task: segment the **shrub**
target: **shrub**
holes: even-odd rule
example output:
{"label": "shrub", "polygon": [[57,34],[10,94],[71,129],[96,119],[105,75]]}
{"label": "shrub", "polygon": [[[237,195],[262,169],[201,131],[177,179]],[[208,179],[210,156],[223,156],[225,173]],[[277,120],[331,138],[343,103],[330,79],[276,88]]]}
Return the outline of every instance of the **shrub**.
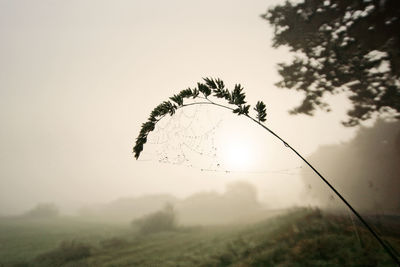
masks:
{"label": "shrub", "polygon": [[172,205],[168,204],[163,208],[165,209],[150,214],[142,218],[133,221],[131,226],[138,227],[140,234],[146,234],[164,231],[170,231],[176,229],[176,216]]}
{"label": "shrub", "polygon": [[53,266],[57,266],[73,261],[81,260],[90,256],[92,248],[88,245],[80,242],[74,241],[63,241],[58,248],[48,252],[40,255],[36,257],[35,262],[40,263],[41,266],[47,266],[45,265]]}

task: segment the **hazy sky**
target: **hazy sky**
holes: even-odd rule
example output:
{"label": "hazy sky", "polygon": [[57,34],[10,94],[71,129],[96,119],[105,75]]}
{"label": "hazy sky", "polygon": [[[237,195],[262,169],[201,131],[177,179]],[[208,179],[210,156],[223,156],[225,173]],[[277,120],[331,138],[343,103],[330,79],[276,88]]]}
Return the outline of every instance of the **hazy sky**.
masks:
{"label": "hazy sky", "polygon": [[[288,90],[277,89],[273,84],[279,80],[276,70],[276,63],[290,59],[286,49],[275,50],[271,47],[272,29],[260,16],[268,7],[281,1],[260,0],[244,1],[234,0],[172,1],[106,1],[94,0],[46,1],[0,0],[0,213],[13,213],[28,209],[38,202],[54,202],[60,206],[71,209],[84,204],[109,201],[122,196],[135,196],[147,193],[169,192],[181,196],[204,190],[223,190],[225,184],[238,179],[250,181],[258,186],[260,197],[269,202],[286,203],[288,194],[293,202],[301,190],[301,183],[297,176],[260,174],[202,172],[198,169],[157,163],[157,160],[146,162],[135,161],[131,151],[142,122],[146,120],[150,111],[163,100],[180,90],[196,84],[203,76],[221,77],[229,87],[239,82],[245,87],[249,103],[255,103],[259,98],[267,104],[268,117],[267,124],[301,152],[309,154],[321,144],[342,142],[352,136],[354,129],[343,128],[339,122],[343,117],[345,104],[342,99],[334,99],[334,112],[329,114],[317,113],[316,117],[288,116],[287,111],[299,103],[302,96]],[[252,158],[259,166],[247,166],[249,172],[261,169],[274,170],[300,165],[292,155],[263,131],[232,115],[232,121],[226,121],[221,134],[236,142],[245,136],[252,140],[249,144],[253,152]],[[231,145],[222,143],[223,150]]]}

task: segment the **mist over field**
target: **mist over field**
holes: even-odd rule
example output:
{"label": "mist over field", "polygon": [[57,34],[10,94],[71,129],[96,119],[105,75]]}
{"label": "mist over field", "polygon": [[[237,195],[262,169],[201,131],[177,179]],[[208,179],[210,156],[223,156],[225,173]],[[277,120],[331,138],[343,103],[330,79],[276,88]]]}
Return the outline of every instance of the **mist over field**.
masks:
{"label": "mist over field", "polygon": [[400,2],[396,0],[376,1],[319,0],[293,1],[268,0],[170,1],[119,0],[21,1],[0,0],[0,266],[325,266],[397,266],[400,262],[400,104]]}
{"label": "mist over field", "polygon": [[[169,3],[122,0],[111,5],[105,1],[59,3],[45,0],[36,5],[29,1],[0,1],[1,15],[0,32],[3,37],[0,46],[1,63],[0,120],[2,125],[0,133],[0,214],[19,214],[39,203],[53,202],[68,213],[73,213],[83,205],[110,202],[118,198],[163,193],[172,194],[181,198],[203,191],[215,191],[222,193],[230,182],[243,179],[257,186],[260,199],[267,202],[276,198],[280,206],[288,206],[304,199],[300,196],[302,184],[299,174],[290,176],[270,172],[296,168],[301,165],[282,145],[242,118],[232,116],[223,111],[211,109],[196,113],[195,120],[207,111],[211,114],[190,127],[197,127],[189,135],[198,135],[212,127],[218,126],[214,134],[221,136],[215,145],[219,150],[216,160],[224,162],[226,167],[219,172],[201,172],[209,165],[201,163],[192,168],[158,163],[161,154],[150,157],[150,161],[135,161],[131,150],[141,125],[155,106],[181,89],[194,86],[202,77],[211,76],[223,78],[230,87],[239,82],[245,87],[250,103],[263,99],[268,107],[268,123],[304,153],[311,154],[319,145],[349,139],[355,131],[328,121],[344,117],[343,98],[333,99],[333,106],[341,107],[333,114],[319,114],[318,118],[288,116],[287,109],[297,103],[299,96],[273,87],[278,78],[275,63],[289,57],[286,49],[271,49],[272,28],[258,16],[275,2],[256,1],[250,5],[239,1],[191,3],[179,0]],[[211,144],[201,144],[207,152],[211,150]],[[174,149],[167,149],[166,153],[175,153]],[[309,129],[305,131],[293,131],[298,128]],[[216,122],[207,126],[206,120]],[[248,158],[238,157],[242,153]],[[228,5],[230,12],[224,12]],[[222,118],[222,126],[217,123]]]}

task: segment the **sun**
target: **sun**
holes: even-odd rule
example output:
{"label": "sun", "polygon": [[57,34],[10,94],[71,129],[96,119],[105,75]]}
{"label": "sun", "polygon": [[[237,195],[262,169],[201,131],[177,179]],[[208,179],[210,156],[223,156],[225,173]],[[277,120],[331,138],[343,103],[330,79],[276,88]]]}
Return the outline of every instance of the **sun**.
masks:
{"label": "sun", "polygon": [[228,147],[226,148],[223,154],[224,154],[224,160],[228,166],[232,169],[245,169],[251,165],[251,150],[249,146],[245,144],[241,143],[233,143]]}
{"label": "sun", "polygon": [[244,133],[231,133],[225,135],[220,141],[219,148],[219,153],[222,162],[222,166],[225,166],[227,169],[235,171],[243,171],[251,169],[251,168],[255,161],[255,145],[252,140],[247,137]]}

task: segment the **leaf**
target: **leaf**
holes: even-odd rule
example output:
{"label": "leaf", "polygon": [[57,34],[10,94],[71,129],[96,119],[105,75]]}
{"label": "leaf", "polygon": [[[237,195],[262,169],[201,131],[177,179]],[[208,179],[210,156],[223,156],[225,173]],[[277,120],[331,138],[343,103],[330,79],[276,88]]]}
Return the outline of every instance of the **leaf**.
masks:
{"label": "leaf", "polygon": [[258,120],[262,122],[266,121],[266,108],[265,104],[261,101],[258,101],[254,109],[257,113],[256,117],[257,117]]}
{"label": "leaf", "polygon": [[138,158],[140,155],[140,154],[143,150],[143,143],[139,142],[137,142],[133,149],[134,155],[135,153],[135,158],[138,159]]}
{"label": "leaf", "polygon": [[224,89],[220,89],[218,88],[214,90],[214,96],[218,97],[219,98],[223,98],[229,101],[231,99],[231,95],[229,91],[230,90]]}
{"label": "leaf", "polygon": [[216,82],[219,89],[224,89],[225,87],[225,86],[223,81],[219,79],[216,79]]}
{"label": "leaf", "polygon": [[168,110],[170,115],[172,116],[175,112],[177,108],[177,106],[172,104],[172,103],[168,101],[167,104],[168,102]]}
{"label": "leaf", "polygon": [[153,112],[156,117],[160,117],[163,116],[169,112],[169,108],[168,103],[169,102],[165,101],[164,102],[160,104],[153,110],[152,114],[153,116]]}
{"label": "leaf", "polygon": [[199,90],[195,88],[196,89],[193,89],[192,93],[193,99],[197,97],[198,97],[199,93]]}
{"label": "leaf", "polygon": [[182,90],[179,94],[180,97],[184,98],[188,98],[193,96],[193,92],[191,88],[187,88],[187,89]]}
{"label": "leaf", "polygon": [[250,105],[240,105],[239,107],[233,110],[233,113],[237,113],[239,115],[244,115],[242,114],[248,115],[249,111]]}
{"label": "leaf", "polygon": [[219,78],[215,79],[211,78],[203,78],[203,79],[206,83],[206,85],[210,88],[214,90],[216,89],[220,89],[221,90],[225,88],[224,82],[220,79]]}
{"label": "leaf", "polygon": [[150,115],[150,118],[149,116],[148,121],[154,122],[154,124],[157,120],[155,116]]}
{"label": "leaf", "polygon": [[180,95],[175,95],[172,97],[170,97],[171,100],[178,104],[178,106],[182,106],[183,104],[183,99],[181,95],[179,94]]}
{"label": "leaf", "polygon": [[209,78],[203,78],[203,79],[206,83],[207,86],[212,89],[217,89],[217,85],[215,81],[213,80],[215,79]]}
{"label": "leaf", "polygon": [[198,83],[198,90],[203,93],[203,94],[206,98],[211,94],[211,90],[207,85],[200,83]]}
{"label": "leaf", "polygon": [[230,102],[232,104],[238,105],[238,106],[246,103],[245,100],[245,93],[241,92],[243,91],[243,89],[240,84],[236,84],[234,89],[232,92]]}
{"label": "leaf", "polygon": [[204,78],[202,79],[206,82],[206,86],[209,88],[214,92],[214,96],[218,97],[219,98],[223,98],[230,101],[231,97],[229,90],[225,89],[225,87],[224,83],[221,79],[217,78],[218,79],[208,78]]}
{"label": "leaf", "polygon": [[248,115],[249,111],[250,105],[243,105],[242,108],[242,114]]}
{"label": "leaf", "polygon": [[142,124],[142,130],[148,132],[153,131],[155,127],[155,123],[150,121],[147,122]]}

